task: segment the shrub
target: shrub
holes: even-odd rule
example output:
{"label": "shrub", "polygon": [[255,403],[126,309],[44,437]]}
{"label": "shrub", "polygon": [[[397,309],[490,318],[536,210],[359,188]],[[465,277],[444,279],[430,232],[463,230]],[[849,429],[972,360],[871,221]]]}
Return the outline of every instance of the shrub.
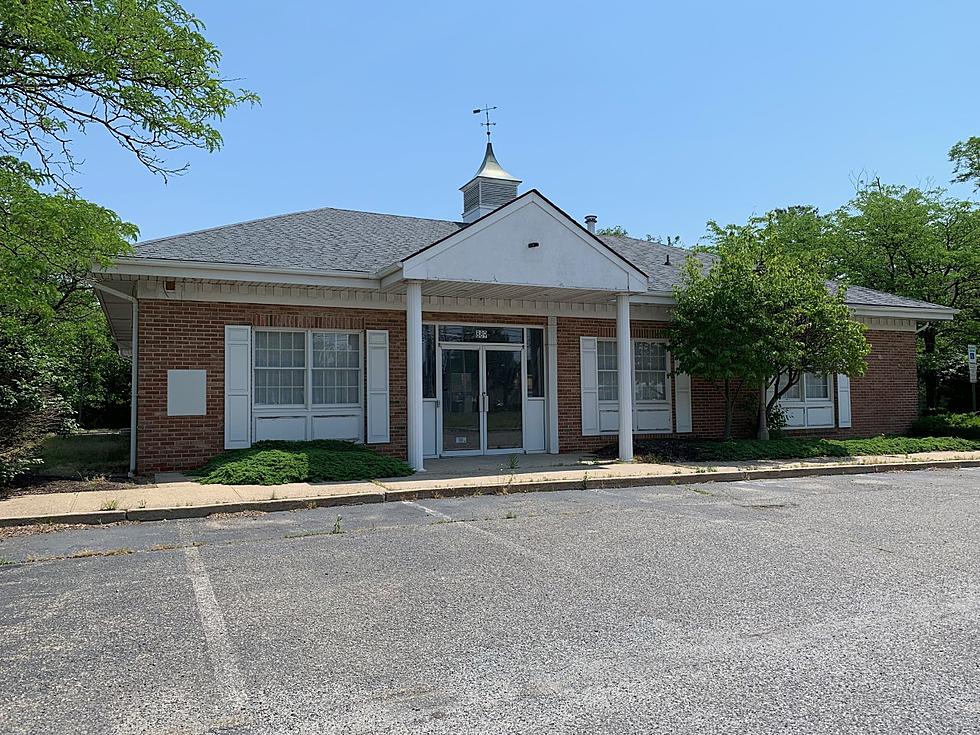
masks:
{"label": "shrub", "polygon": [[950,436],[976,440],[980,440],[980,414],[966,413],[958,414],[940,414],[922,417],[913,423],[909,432],[915,436]]}
{"label": "shrub", "polygon": [[[980,450],[980,440],[952,437],[880,437],[861,439],[783,438],[766,441],[751,439],[720,441],[657,440],[636,442],[635,455],[644,462],[708,461],[712,462],[794,459],[916,453],[934,451],[969,451]],[[600,457],[616,457],[616,444],[596,452]]]}
{"label": "shrub", "polygon": [[197,476],[201,483],[276,485],[293,482],[351,481],[410,475],[414,471],[403,461],[382,455],[365,446],[343,441],[321,440],[306,442],[274,441],[260,441],[248,449],[227,451],[215,457],[205,465],[189,474]]}
{"label": "shrub", "polygon": [[37,450],[40,443],[48,433],[62,427],[70,411],[56,390],[56,378],[47,359],[32,336],[10,324],[0,324],[0,486],[10,483],[13,479],[41,463]]}

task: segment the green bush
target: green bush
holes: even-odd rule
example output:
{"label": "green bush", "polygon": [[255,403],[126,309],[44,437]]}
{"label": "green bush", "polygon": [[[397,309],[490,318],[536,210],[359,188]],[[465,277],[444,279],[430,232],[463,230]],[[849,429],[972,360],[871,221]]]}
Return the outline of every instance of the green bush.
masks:
{"label": "green bush", "polygon": [[952,436],[975,440],[980,440],[980,414],[966,413],[958,414],[940,414],[922,417],[912,424],[910,433],[916,436]]}
{"label": "green bush", "polygon": [[934,451],[969,451],[980,450],[980,440],[952,437],[880,437],[865,439],[782,438],[765,441],[751,439],[723,441],[680,441],[664,440],[638,443],[636,454],[643,461],[655,462],[688,461],[739,461],[796,459],[896,454],[910,454]]}
{"label": "green bush", "polygon": [[272,441],[258,442],[248,449],[226,451],[191,473],[203,484],[241,484],[274,485],[295,482],[352,481],[411,475],[414,471],[403,461],[382,455],[367,447],[349,442],[321,440],[306,442]]}
{"label": "green bush", "polygon": [[39,340],[26,329],[6,320],[0,320],[0,486],[7,484],[20,475],[41,464],[39,445],[48,433],[62,428],[69,413],[68,407],[58,393],[58,378],[44,352],[38,345]]}

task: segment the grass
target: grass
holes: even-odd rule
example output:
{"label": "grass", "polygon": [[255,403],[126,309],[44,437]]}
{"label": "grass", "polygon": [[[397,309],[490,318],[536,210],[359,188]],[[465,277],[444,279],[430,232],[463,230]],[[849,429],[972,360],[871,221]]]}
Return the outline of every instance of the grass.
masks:
{"label": "grass", "polygon": [[922,417],[913,423],[910,433],[915,436],[949,436],[980,441],[980,414],[966,413],[958,414],[940,414]]}
{"label": "grass", "polygon": [[96,434],[83,433],[69,436],[51,436],[45,439],[40,447],[40,453],[43,463],[34,473],[40,476],[57,477],[89,477],[95,475],[125,475],[129,468],[129,437],[125,434]]}
{"label": "grass", "polygon": [[202,467],[188,473],[204,484],[240,484],[275,485],[293,482],[345,481],[370,480],[385,477],[409,476],[414,472],[404,461],[382,455],[367,447],[349,442],[321,440],[306,442],[267,441],[258,442],[249,449],[231,450],[218,455]]}
{"label": "grass", "polygon": [[867,439],[780,438],[763,441],[751,439],[692,442],[668,440],[638,443],[637,450],[639,459],[644,462],[705,461],[735,461],[801,459],[823,457],[846,457],[894,454],[910,454],[934,451],[980,451],[980,441],[954,437],[879,437]]}

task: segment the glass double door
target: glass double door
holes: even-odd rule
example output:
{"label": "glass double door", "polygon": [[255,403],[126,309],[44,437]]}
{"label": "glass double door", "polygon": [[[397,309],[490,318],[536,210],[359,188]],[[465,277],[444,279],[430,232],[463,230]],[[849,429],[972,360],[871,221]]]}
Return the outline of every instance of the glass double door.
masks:
{"label": "glass double door", "polygon": [[513,452],[523,450],[523,401],[522,350],[504,347],[481,346],[477,347],[441,347],[442,386],[441,391],[441,450],[443,454],[469,453],[484,454]]}

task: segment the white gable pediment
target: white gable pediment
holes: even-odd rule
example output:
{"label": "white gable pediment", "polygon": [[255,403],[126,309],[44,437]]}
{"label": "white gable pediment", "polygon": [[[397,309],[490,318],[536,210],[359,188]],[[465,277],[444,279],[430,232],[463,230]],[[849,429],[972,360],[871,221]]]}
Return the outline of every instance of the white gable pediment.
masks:
{"label": "white gable pediment", "polygon": [[645,275],[576,223],[536,191],[531,191],[473,224],[403,261],[402,279],[429,280],[624,292],[646,292],[647,280]]}

